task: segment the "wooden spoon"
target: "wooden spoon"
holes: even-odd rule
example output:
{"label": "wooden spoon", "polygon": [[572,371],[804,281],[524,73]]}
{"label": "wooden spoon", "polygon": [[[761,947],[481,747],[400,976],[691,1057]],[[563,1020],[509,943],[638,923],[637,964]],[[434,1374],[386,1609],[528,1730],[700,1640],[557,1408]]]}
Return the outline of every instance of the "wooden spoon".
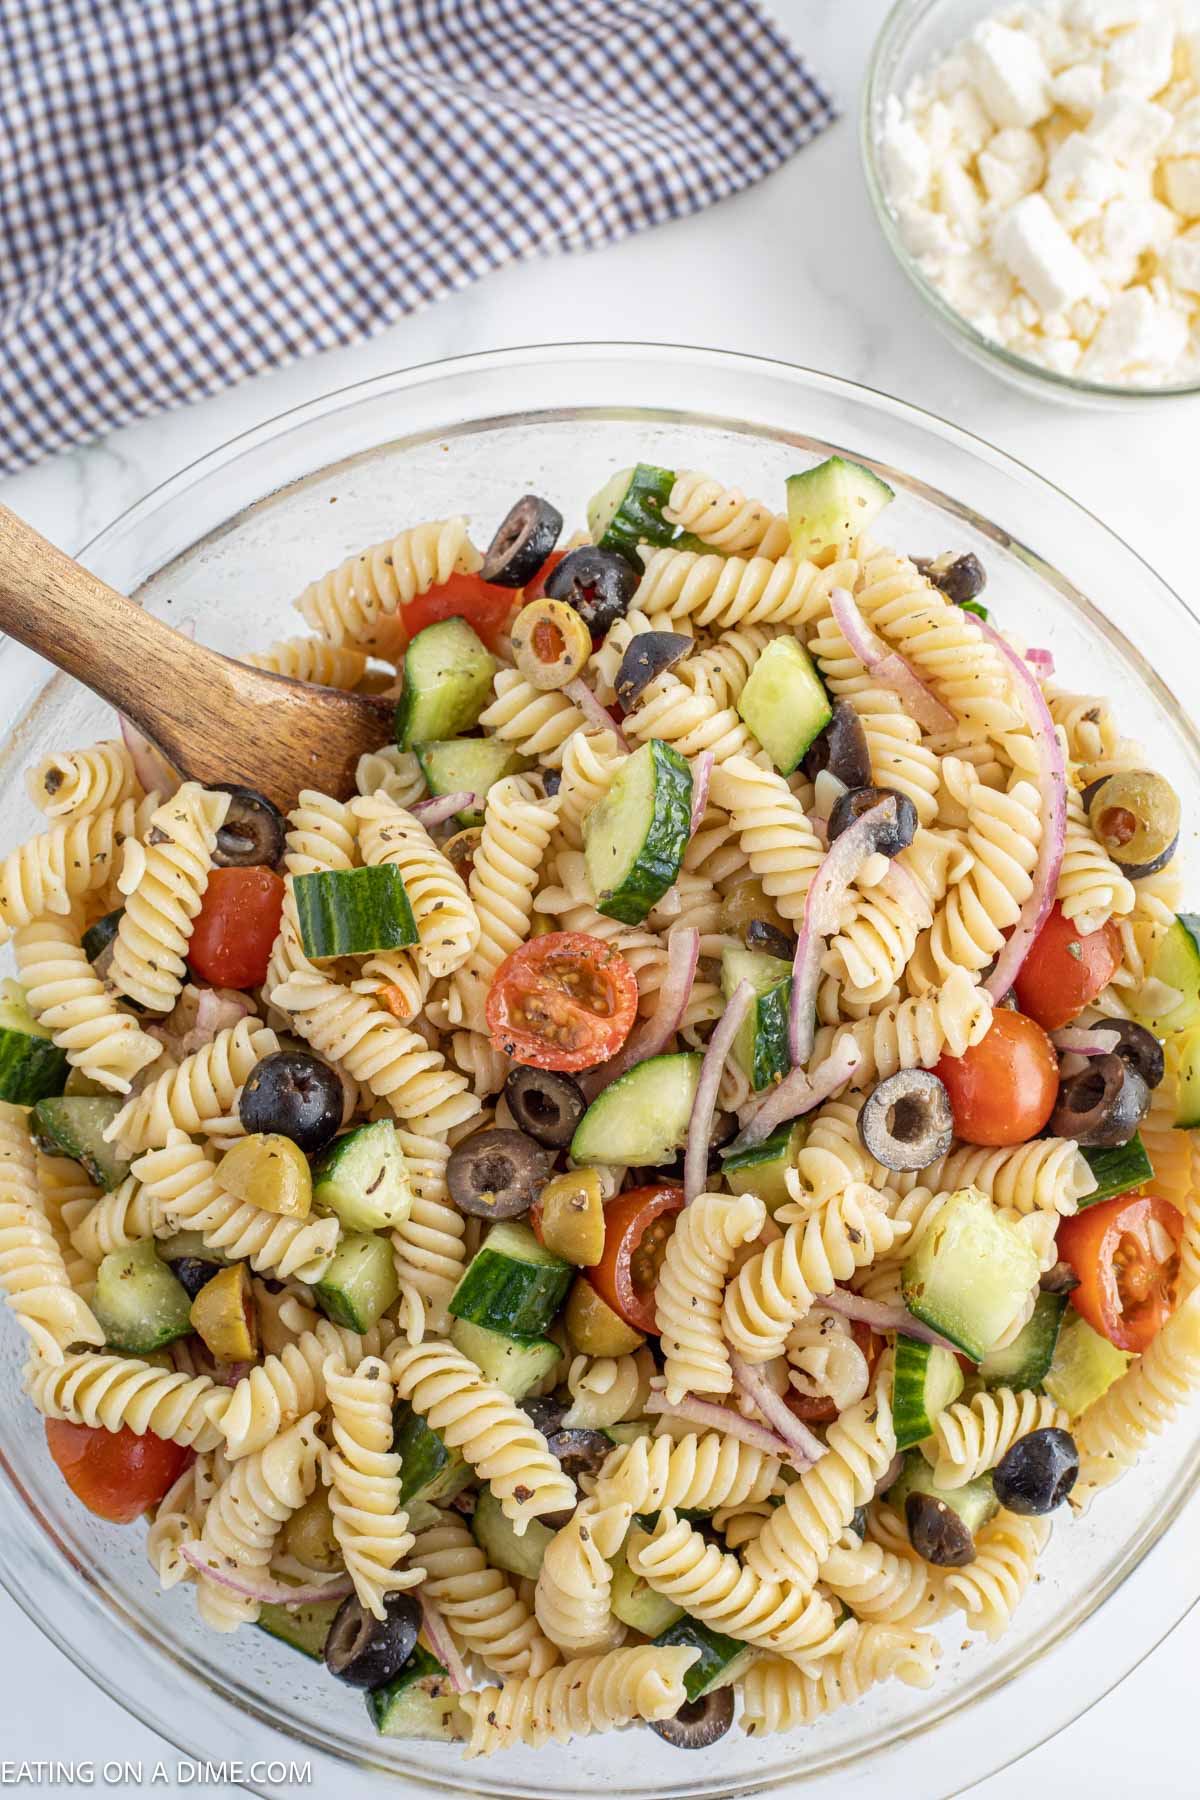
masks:
{"label": "wooden spoon", "polygon": [[305,788],[317,789],[340,799],[353,794],[356,760],[391,739],[395,703],[371,696],[349,694],[251,668],[191,641],[100,580],[38,534],[28,523],[0,505],[0,630],[38,652],[110,703],[153,741],[181,774],[203,783],[238,782],[263,792],[286,812]]}

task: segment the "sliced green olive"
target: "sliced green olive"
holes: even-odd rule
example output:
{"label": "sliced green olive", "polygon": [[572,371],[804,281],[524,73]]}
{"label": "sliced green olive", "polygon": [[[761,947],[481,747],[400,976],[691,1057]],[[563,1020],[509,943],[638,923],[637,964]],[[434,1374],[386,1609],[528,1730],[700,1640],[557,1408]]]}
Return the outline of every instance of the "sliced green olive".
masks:
{"label": "sliced green olive", "polygon": [[226,1362],[242,1362],[252,1360],[257,1354],[257,1312],[246,1264],[238,1263],[222,1269],[202,1286],[192,1302],[189,1322],[215,1357]]}
{"label": "sliced green olive", "polygon": [[1111,857],[1131,879],[1139,879],[1157,872],[1171,860],[1177,846],[1181,813],[1180,800],[1168,780],[1149,771],[1123,771],[1095,783],[1086,796],[1092,831]]}
{"label": "sliced green olive", "polygon": [[331,1572],[343,1566],[342,1553],[334,1532],[332,1514],[326,1489],[320,1485],[310,1499],[289,1518],[283,1529],[282,1546],[285,1552],[307,1567],[325,1572]]}
{"label": "sliced green olive", "polygon": [[546,1185],[532,1207],[537,1228],[544,1247],[578,1267],[590,1267],[600,1263],[604,1252],[605,1226],[602,1185],[595,1168],[584,1168],[555,1176]]}
{"label": "sliced green olive", "polygon": [[277,1133],[256,1133],[243,1138],[222,1158],[216,1175],[220,1186],[237,1199],[275,1215],[294,1218],[307,1218],[311,1208],[312,1189],[310,1168],[306,1157],[294,1141]]}
{"label": "sliced green olive", "polygon": [[645,1340],[610,1308],[587,1279],[581,1275],[576,1278],[568,1297],[564,1316],[567,1333],[573,1347],[582,1353],[594,1356],[620,1356],[636,1350]]}

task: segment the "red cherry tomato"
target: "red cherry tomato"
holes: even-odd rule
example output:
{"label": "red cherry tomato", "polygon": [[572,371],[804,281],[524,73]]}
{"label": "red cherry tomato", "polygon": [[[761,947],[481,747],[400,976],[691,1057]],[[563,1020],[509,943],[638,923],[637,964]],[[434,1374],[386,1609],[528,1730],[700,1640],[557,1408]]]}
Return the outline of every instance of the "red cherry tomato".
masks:
{"label": "red cherry tomato", "polygon": [[545,583],[557,565],[568,552],[562,550],[557,550],[550,553],[538,574],[524,590],[523,597],[526,601],[544,596]]}
{"label": "red cherry tomato", "polygon": [[194,1452],[148,1433],[140,1436],[125,1425],[116,1433],[66,1421],[45,1420],[45,1432],[50,1455],[76,1498],[95,1515],[114,1523],[129,1523],[157,1503],[193,1459]]}
{"label": "red cherry tomato", "polygon": [[188,961],[195,974],[215,985],[241,989],[256,987],[264,981],[271,950],[278,931],[285,889],[283,880],[269,868],[254,866],[216,869],[211,874],[188,948]]}
{"label": "red cherry tomato", "polygon": [[[800,1420],[807,1423],[828,1423],[837,1417],[838,1408],[830,1396],[812,1396],[790,1389],[784,1396],[788,1409]],[[876,1365],[885,1343],[862,1321],[851,1321],[850,1332],[855,1343],[863,1353],[867,1363],[869,1385]]]}
{"label": "red cherry tomato", "polygon": [[1112,920],[1096,931],[1085,934],[1064,917],[1060,906],[1056,904],[1033,942],[1014,983],[1017,1001],[1022,1011],[1049,1032],[1071,1022],[1107,986],[1120,964],[1122,951],[1119,929]]}
{"label": "red cherry tomato", "polygon": [[1021,1144],[1038,1135],[1053,1111],[1058,1093],[1059,1071],[1056,1050],[1042,1027],[1022,1013],[997,1008],[987,1035],[960,1057],[943,1056],[934,1069],[949,1093],[957,1136],[978,1146],[1005,1146]]}
{"label": "red cherry tomato", "polygon": [[493,978],[486,1005],[486,1019],[494,1046],[521,1064],[565,1072],[584,1070],[609,1060],[624,1043],[637,1013],[638,992],[635,974],[612,945],[580,932],[554,932],[529,940],[504,960]]}
{"label": "red cherry tomato", "polygon": [[1056,1240],[1060,1255],[1071,1265],[1080,1283],[1070,1300],[1086,1321],[1122,1351],[1143,1352],[1174,1308],[1177,1300],[1183,1216],[1177,1208],[1155,1196],[1121,1197],[1086,1208],[1061,1223]]}
{"label": "red cherry tomato", "polygon": [[654,1297],[666,1245],[684,1203],[684,1190],[675,1183],[658,1183],[627,1190],[605,1208],[605,1246],[602,1261],[586,1274],[604,1302],[633,1328],[649,1335],[657,1332]]}
{"label": "red cherry tomato", "polygon": [[477,574],[455,574],[447,581],[414,598],[402,611],[403,626],[409,638],[434,623],[453,617],[463,617],[490,649],[496,650],[518,598],[515,590],[487,584]]}

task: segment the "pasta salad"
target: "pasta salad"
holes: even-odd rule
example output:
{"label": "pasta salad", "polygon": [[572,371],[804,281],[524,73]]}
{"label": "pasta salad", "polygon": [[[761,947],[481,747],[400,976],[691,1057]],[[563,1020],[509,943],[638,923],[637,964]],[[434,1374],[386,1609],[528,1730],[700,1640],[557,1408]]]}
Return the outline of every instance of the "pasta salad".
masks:
{"label": "pasta salad", "polygon": [[214,1632],[259,1626],[360,1692],[379,1733],[462,1742],[470,1756],[643,1723],[681,1750],[805,1725],[883,1682],[933,1683],[940,1625],[998,1638],[1027,1590],[1053,1526],[1123,1474],[1200,1383],[1200,1221],[1192,1130],[1200,1128],[1200,919],[1178,909],[1179,798],[1101,698],[1060,686],[1050,653],[1014,639],[974,554],[901,555],[872,538],[893,494],[870,469],[836,456],[789,479],[782,513],[702,473],[636,465],[606,482],[573,540],[549,499],[524,495],[481,554],[461,516],[408,528],[316,579],[295,602],[308,630],[248,659],[294,679],[395,696],[395,743],[360,759],[354,797],[307,792],[285,817],[264,793],[183,780],[135,733],[45,759],[27,777],[45,827],[0,865],[0,933],[16,963],[0,1002],[0,1287],[27,1339],[26,1394],[44,1416],[48,1451],[80,1503],[116,1524],[146,1520],[146,1553],[164,1589],[185,1588]]}

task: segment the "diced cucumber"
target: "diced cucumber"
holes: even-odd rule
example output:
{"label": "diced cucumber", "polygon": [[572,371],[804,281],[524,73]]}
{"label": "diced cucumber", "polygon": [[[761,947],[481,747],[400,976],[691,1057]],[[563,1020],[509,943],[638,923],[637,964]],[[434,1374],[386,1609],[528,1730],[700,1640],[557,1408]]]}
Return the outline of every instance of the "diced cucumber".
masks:
{"label": "diced cucumber", "polygon": [[959,603],[962,611],[972,614],[987,622],[990,618],[989,610],[984,604],[976,600],[969,600]]}
{"label": "diced cucumber", "polygon": [[785,1180],[786,1172],[795,1166],[797,1154],[807,1141],[808,1121],[803,1119],[782,1125],[759,1144],[723,1155],[722,1172],[731,1192],[735,1194],[752,1193],[761,1199],[771,1214],[791,1199]]}
{"label": "diced cucumber", "polygon": [[607,794],[591,808],[582,820],[586,867],[599,912],[628,925],[637,925],[677,880],[690,833],[692,777],[688,763],[672,746],[652,738],[623,762]]}
{"label": "diced cucumber", "polygon": [[528,1226],[504,1220],[495,1225],[463,1275],[449,1303],[449,1312],[455,1317],[511,1337],[527,1339],[540,1337],[559,1311],[575,1273],[573,1267],[541,1246]]}
{"label": "diced cucumber", "polygon": [[257,1623],[260,1629],[315,1661],[322,1662],[325,1642],[334,1617],[339,1609],[341,1601],[314,1601],[295,1607],[274,1603],[262,1603]]}
{"label": "diced cucumber", "polygon": [[639,1525],[634,1525],[622,1547],[612,1560],[611,1611],[625,1624],[646,1637],[653,1637],[683,1617],[685,1611],[673,1601],[659,1594],[642,1578],[634,1574],[627,1563],[630,1547],[647,1542],[649,1533]]}
{"label": "diced cucumber", "polygon": [[519,1537],[489,1487],[484,1484],[477,1495],[471,1529],[476,1542],[486,1555],[491,1566],[536,1581],[547,1548],[555,1535],[554,1531],[537,1520],[527,1521],[525,1535]]}
{"label": "diced cucumber", "polygon": [[483,803],[492,785],[510,775],[523,772],[536,765],[533,759],[519,754],[499,738],[464,738],[416,744],[415,751],[431,795],[442,796],[464,792],[475,793],[479,804],[454,814],[456,822],[465,829],[484,822]]}
{"label": "diced cucumber", "polygon": [[599,1094],[578,1124],[569,1153],[576,1163],[607,1162],[641,1167],[668,1163],[684,1147],[699,1080],[702,1057],[694,1052],[661,1055],[634,1066]]}
{"label": "diced cucumber", "polygon": [[143,1356],[191,1332],[190,1298],[169,1267],[159,1259],[153,1239],[144,1239],[104,1256],[98,1268],[92,1307],[109,1348]]}
{"label": "diced cucumber", "polygon": [[405,947],[418,943],[418,932],[399,870],[390,864],[350,869],[322,870],[293,877],[293,891],[304,954],[315,961]]}
{"label": "diced cucumber", "polygon": [[990,1351],[979,1365],[978,1374],[987,1388],[1007,1387],[1017,1391],[1040,1388],[1052,1363],[1067,1302],[1067,1295],[1044,1292],[1039,1295],[1032,1316],[1014,1341],[1003,1348]]}
{"label": "diced cucumber", "polygon": [[520,1400],[545,1379],[561,1360],[562,1352],[557,1344],[541,1336],[512,1336],[457,1318],[451,1325],[450,1341],[477,1364],[482,1374],[515,1400]]}
{"label": "diced cucumber", "polygon": [[693,1703],[714,1689],[732,1684],[741,1678],[754,1653],[745,1642],[718,1632],[709,1626],[685,1614],[682,1618],[659,1632],[654,1639],[655,1646],[697,1648],[701,1654],[684,1676],[688,1703]]}
{"label": "diced cucumber", "polygon": [[956,1358],[949,1350],[898,1334],[896,1341],[892,1388],[892,1403],[897,1449],[904,1450],[930,1436],[941,1412],[958,1398],[964,1386],[964,1376]]}
{"label": "diced cucumber", "polygon": [[1078,1205],[1080,1210],[1102,1201],[1122,1194],[1153,1180],[1154,1170],[1140,1134],[1136,1132],[1127,1144],[1111,1148],[1084,1148],[1083,1154],[1098,1183],[1095,1191],[1079,1200]]}
{"label": "diced cucumber", "polygon": [[602,1434],[607,1437],[616,1445],[628,1445],[652,1436],[652,1427],[650,1421],[643,1419],[616,1422],[603,1428]]}
{"label": "diced cucumber", "polygon": [[408,1509],[418,1503],[449,1502],[471,1481],[472,1471],[457,1450],[449,1449],[435,1430],[405,1402],[394,1407],[392,1450],[401,1456],[400,1489],[400,1504]]}
{"label": "diced cucumber", "polygon": [[792,964],[762,952],[753,951],[729,942],[722,950],[721,990],[728,1001],[743,980],[750,982],[755,994],[733,1044],[733,1056],[755,1090],[761,1090],[781,1079],[791,1068],[789,1037],[789,1010],[792,987]]}
{"label": "diced cucumber", "polygon": [[814,561],[865,532],[894,497],[894,491],[870,470],[855,462],[835,455],[815,467],[787,479],[787,509],[794,555]]}
{"label": "diced cucumber", "polygon": [[46,1097],[61,1095],[68,1077],[67,1054],[52,1043],[51,1033],[35,1019],[29,1009],[24,990],[16,981],[7,978],[0,986],[0,1101],[29,1107]]}
{"label": "diced cucumber", "polygon": [[832,716],[832,707],[826,689],[806,649],[793,637],[781,636],[768,643],[756,660],[735,705],[738,713],[783,775],[790,775]]}
{"label": "diced cucumber", "polygon": [[41,1099],[32,1110],[32,1128],[35,1136],[48,1152],[79,1161],[94,1184],[108,1192],[120,1185],[129,1175],[130,1163],[118,1155],[116,1144],[105,1143],[105,1134],[122,1108],[123,1101],[117,1097],[59,1096]]}
{"label": "diced cucumber", "polygon": [[640,541],[660,546],[672,541],[676,529],[662,517],[676,479],[674,471],[643,464],[616,473],[587,505],[588,532],[596,546],[632,558]]}
{"label": "diced cucumber", "polygon": [[125,908],[120,907],[104,915],[90,926],[82,935],[81,946],[89,960],[94,963],[101,953],[111,945],[117,936]]}
{"label": "diced cucumber", "polygon": [[490,698],[496,663],[465,619],[454,617],[429,625],[413,637],[405,653],[403,690],[396,709],[395,736],[401,748],[453,738],[474,727]]}
{"label": "diced cucumber", "polygon": [[991,1474],[987,1473],[964,1485],[953,1489],[942,1489],[934,1482],[932,1467],[919,1449],[908,1449],[900,1474],[885,1496],[887,1502],[904,1518],[906,1500],[911,1492],[929,1494],[945,1502],[964,1522],[972,1536],[998,1512],[999,1505],[994,1492]]}
{"label": "diced cucumber", "polygon": [[376,1231],[396,1228],[408,1218],[412,1201],[408,1171],[393,1122],[381,1120],[353,1129],[335,1141],[313,1169],[313,1204],[337,1215],[343,1225],[352,1230]]}
{"label": "diced cucumber", "polygon": [[[1180,1129],[1200,1129],[1200,1027],[1182,1034],[1172,1048],[1177,1053],[1176,1098],[1175,1126]],[[1141,1143],[1136,1137],[1133,1141]]]}
{"label": "diced cucumber", "polygon": [[[711,543],[694,533],[681,531],[670,543],[673,550],[701,555],[718,556],[723,559],[735,553]],[[643,555],[643,563],[647,560]]]}
{"label": "diced cucumber", "polygon": [[366,1697],[367,1710],[379,1733],[387,1737],[456,1742],[467,1736],[468,1722],[443,1665],[419,1643],[398,1674],[385,1684],[369,1692]]}
{"label": "diced cucumber", "polygon": [[1149,978],[1141,991],[1135,993],[1131,1012],[1136,1019],[1160,1038],[1200,1025],[1200,916],[1181,912],[1152,952],[1148,970]]}
{"label": "diced cucumber", "polygon": [[1075,1420],[1088,1409],[1126,1370],[1131,1360],[1129,1354],[1120,1350],[1093,1329],[1081,1315],[1072,1308],[1062,1322],[1051,1365],[1043,1381],[1045,1392]]}
{"label": "diced cucumber", "polygon": [[343,1232],[330,1263],[313,1289],[318,1305],[332,1322],[361,1334],[368,1331],[399,1297],[399,1283],[395,1270],[390,1239],[372,1232]]}
{"label": "diced cucumber", "polygon": [[171,1263],[187,1258],[222,1266],[227,1265],[229,1260],[222,1251],[208,1248],[201,1232],[190,1230],[172,1233],[169,1237],[158,1240],[157,1246],[160,1257],[166,1262]]}
{"label": "diced cucumber", "polygon": [[902,1276],[903,1301],[913,1315],[949,1339],[977,1363],[993,1347],[1040,1276],[1036,1253],[1019,1229],[1002,1219],[987,1197],[970,1187],[954,1194],[904,1266]]}

